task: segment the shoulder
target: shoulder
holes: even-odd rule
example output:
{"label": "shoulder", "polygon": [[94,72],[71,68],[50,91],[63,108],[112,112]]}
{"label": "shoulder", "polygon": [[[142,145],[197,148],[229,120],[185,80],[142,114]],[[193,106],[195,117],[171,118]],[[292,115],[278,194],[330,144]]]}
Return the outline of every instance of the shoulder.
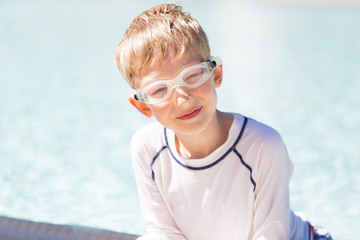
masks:
{"label": "shoulder", "polygon": [[291,174],[293,168],[288,153],[286,146],[281,136],[278,131],[268,125],[264,124],[252,119],[248,119],[248,123],[245,130],[244,135],[242,149],[248,153],[253,163],[258,167],[263,166],[266,170],[274,167],[278,169],[288,169],[288,172]]}
{"label": "shoulder", "polygon": [[160,146],[161,147],[164,143],[163,137],[164,127],[156,121],[151,123],[150,123],[142,127],[138,130],[135,133],[132,137],[131,142],[131,150],[132,152],[143,151],[149,151],[152,149],[156,149]]}
{"label": "shoulder", "polygon": [[283,145],[283,140],[281,136],[278,131],[271,127],[263,123],[262,123],[250,118],[248,118],[247,126],[246,127],[243,140],[249,142],[247,143],[256,144],[260,147],[260,146],[265,147],[272,147],[279,146]]}

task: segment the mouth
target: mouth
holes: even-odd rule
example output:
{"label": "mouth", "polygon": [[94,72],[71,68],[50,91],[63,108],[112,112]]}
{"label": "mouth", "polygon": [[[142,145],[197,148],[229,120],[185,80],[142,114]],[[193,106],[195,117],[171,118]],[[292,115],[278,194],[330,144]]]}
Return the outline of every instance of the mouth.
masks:
{"label": "mouth", "polygon": [[195,117],[199,114],[202,109],[202,105],[201,107],[199,107],[183,113],[179,116],[175,118],[182,120],[187,120],[191,119]]}

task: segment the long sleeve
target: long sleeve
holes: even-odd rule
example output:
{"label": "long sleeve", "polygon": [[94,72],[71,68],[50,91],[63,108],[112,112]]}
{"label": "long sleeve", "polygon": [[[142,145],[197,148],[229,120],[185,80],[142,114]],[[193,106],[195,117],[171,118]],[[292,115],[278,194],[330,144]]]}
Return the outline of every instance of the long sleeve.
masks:
{"label": "long sleeve", "polygon": [[[152,170],[150,166],[154,153],[148,149],[148,144],[151,139],[144,139],[144,135],[138,133],[132,138],[131,147],[132,162],[135,175],[143,218],[146,228],[146,234],[139,238],[141,240],[185,240],[184,236],[178,229],[172,217],[169,212],[162,195],[152,177]],[[146,136],[152,136],[147,134]]]}
{"label": "long sleeve", "polygon": [[256,177],[257,187],[255,193],[254,216],[254,234],[253,239],[270,240],[285,240],[289,239],[290,231],[290,217],[289,194],[289,181],[292,174],[293,168],[292,164],[289,158],[287,150],[279,134],[275,131],[271,131],[266,136],[259,149],[258,163]]}

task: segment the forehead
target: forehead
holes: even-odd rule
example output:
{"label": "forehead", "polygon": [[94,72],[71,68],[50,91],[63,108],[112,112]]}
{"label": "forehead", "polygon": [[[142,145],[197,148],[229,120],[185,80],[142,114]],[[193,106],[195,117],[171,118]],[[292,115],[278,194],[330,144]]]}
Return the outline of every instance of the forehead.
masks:
{"label": "forehead", "polygon": [[150,68],[145,70],[136,77],[135,78],[135,85],[137,89],[142,88],[158,80],[163,79],[172,79],[176,77],[181,71],[188,67],[201,62],[199,57],[188,56],[174,62],[168,57],[163,60],[161,64],[154,66],[156,67]]}

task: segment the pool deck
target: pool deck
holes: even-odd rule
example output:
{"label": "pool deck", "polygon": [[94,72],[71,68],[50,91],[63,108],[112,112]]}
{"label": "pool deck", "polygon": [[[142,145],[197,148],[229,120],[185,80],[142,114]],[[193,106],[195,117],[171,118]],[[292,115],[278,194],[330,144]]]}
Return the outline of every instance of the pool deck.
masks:
{"label": "pool deck", "polygon": [[[337,5],[342,6],[340,5],[351,6],[360,6],[360,0],[258,0],[252,1],[254,0],[248,0],[248,2],[270,3],[274,3],[291,4],[302,4],[321,5]],[[245,1],[247,0],[243,0]]]}
{"label": "pool deck", "polygon": [[108,230],[86,227],[80,226],[66,225],[62,225],[47,223],[37,222],[13,218],[8,217],[0,215],[0,240],[50,240],[101,240],[135,240],[140,236],[129,234],[116,232]]}

